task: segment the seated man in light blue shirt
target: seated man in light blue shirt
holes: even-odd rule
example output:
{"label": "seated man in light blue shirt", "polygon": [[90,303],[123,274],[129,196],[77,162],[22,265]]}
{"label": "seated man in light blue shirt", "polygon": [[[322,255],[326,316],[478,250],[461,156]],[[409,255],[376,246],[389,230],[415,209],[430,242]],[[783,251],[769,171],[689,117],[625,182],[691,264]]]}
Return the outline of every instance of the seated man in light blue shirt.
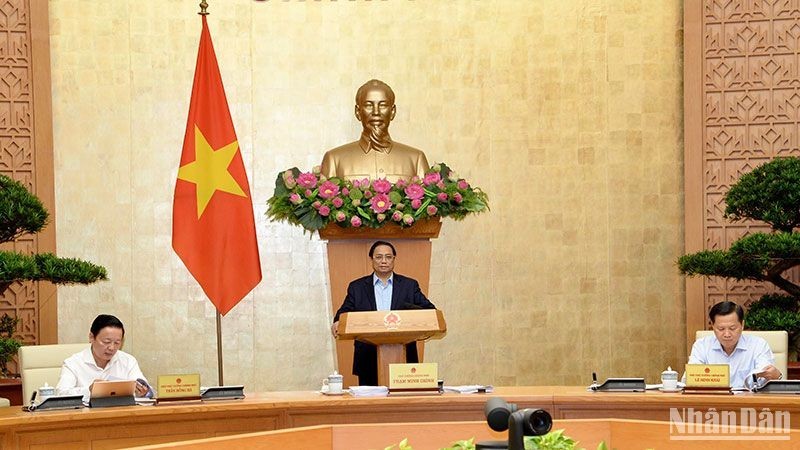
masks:
{"label": "seated man in light blue shirt", "polygon": [[759,383],[769,380],[781,379],[782,375],[775,365],[773,353],[764,339],[756,336],[742,335],[744,316],[744,309],[734,302],[724,301],[713,306],[709,312],[714,336],[708,336],[695,341],[687,364],[728,364],[730,368],[730,379],[732,388],[745,388],[745,379],[750,379],[755,375],[759,378]]}

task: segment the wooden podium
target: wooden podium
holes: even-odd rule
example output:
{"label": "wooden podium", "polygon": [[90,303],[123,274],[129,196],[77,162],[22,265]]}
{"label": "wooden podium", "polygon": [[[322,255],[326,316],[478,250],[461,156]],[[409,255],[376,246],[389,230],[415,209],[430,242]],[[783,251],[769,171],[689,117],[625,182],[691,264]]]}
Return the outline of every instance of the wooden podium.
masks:
{"label": "wooden podium", "polygon": [[[394,224],[389,224],[379,229],[363,228],[343,228],[333,224],[319,231],[320,238],[327,241],[327,258],[332,310],[334,314],[343,303],[349,282],[372,273],[372,262],[368,255],[369,247],[377,240],[389,241],[395,246],[398,253],[395,263],[395,272],[416,279],[423,293],[428,294],[429,290],[431,250],[431,239],[437,238],[442,224],[439,220],[426,219],[418,222],[411,228],[402,228]],[[358,384],[356,377],[352,375],[353,353],[353,346],[351,342],[343,340],[336,340],[336,349],[337,369],[344,377],[344,387]],[[420,341],[417,346],[420,363],[424,356],[424,345]],[[430,299],[435,305],[437,300]]]}
{"label": "wooden podium", "polygon": [[406,362],[406,351],[405,344],[417,341],[442,338],[446,333],[446,325],[442,311],[431,309],[425,310],[404,310],[353,312],[342,314],[338,325],[339,339],[346,340],[357,340],[369,343],[377,346],[378,384],[384,386],[389,386],[389,364]]}

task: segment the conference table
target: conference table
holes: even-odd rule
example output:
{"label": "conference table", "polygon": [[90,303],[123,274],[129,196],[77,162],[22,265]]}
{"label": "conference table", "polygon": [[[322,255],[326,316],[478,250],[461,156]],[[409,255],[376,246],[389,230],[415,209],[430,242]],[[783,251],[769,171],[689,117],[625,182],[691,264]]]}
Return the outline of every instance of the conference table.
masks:
{"label": "conference table", "polygon": [[4,448],[41,449],[118,448],[316,425],[464,421],[483,421],[483,405],[488,397],[499,396],[521,408],[543,408],[550,412],[554,419],[616,418],[669,421],[671,407],[679,411],[739,411],[743,408],[758,412],[767,409],[773,412],[784,411],[789,413],[791,428],[800,429],[800,397],[793,395],[778,395],[745,393],[733,395],[688,395],[650,391],[642,393],[612,393],[590,392],[581,386],[535,386],[531,387],[499,387],[491,394],[395,395],[379,398],[343,396],[327,396],[311,391],[248,393],[245,399],[161,404],[156,406],[136,406],[111,408],[24,412],[18,407],[0,409],[0,446]]}

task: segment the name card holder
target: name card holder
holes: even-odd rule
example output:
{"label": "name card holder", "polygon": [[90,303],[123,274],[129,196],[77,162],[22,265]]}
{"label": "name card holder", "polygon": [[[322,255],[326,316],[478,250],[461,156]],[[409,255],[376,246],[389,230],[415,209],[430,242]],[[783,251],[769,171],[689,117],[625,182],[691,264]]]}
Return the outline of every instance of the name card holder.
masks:
{"label": "name card holder", "polygon": [[440,383],[438,377],[438,363],[399,363],[389,365],[389,394],[443,394],[443,382]]}
{"label": "name card holder", "polygon": [[168,402],[192,402],[201,400],[200,385],[200,374],[174,374],[172,375],[160,375],[158,376],[156,405]]}
{"label": "name card holder", "polygon": [[683,389],[683,394],[689,395],[700,394],[704,394],[723,395],[734,394],[730,387],[714,386],[687,386]]}
{"label": "name card holder", "polygon": [[244,389],[244,385],[232,385],[228,386],[217,386],[205,388],[201,394],[201,398],[203,401],[212,400],[228,400],[243,399],[245,398]]}

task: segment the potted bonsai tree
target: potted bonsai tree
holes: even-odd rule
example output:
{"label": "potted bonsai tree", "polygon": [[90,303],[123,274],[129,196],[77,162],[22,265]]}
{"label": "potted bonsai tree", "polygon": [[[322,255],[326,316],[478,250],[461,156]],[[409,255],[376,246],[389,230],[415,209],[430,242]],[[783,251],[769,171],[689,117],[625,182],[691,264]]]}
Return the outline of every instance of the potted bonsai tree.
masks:
{"label": "potted bonsai tree", "polygon": [[[79,259],[61,258],[51,253],[35,254],[24,254],[7,250],[0,252],[0,294],[4,293],[14,282],[27,280],[34,281],[49,281],[56,284],[67,284],[74,283],[89,284],[99,280],[107,279],[106,268]],[[0,243],[10,242],[25,234],[36,234],[47,225],[49,216],[41,201],[20,183],[4,175],[0,175]],[[14,336],[19,319],[10,317],[6,314],[0,318],[0,371],[6,376],[8,371],[8,363],[18,350],[20,343]]]}
{"label": "potted bonsai tree", "polygon": [[734,221],[749,219],[761,221],[771,226],[771,231],[751,233],[733,242],[728,250],[706,250],[682,256],[678,261],[679,270],[686,275],[718,276],[738,280],[749,280],[771,283],[783,292],[764,295],[751,305],[745,323],[746,328],[757,330],[786,330],[789,334],[790,343],[796,343],[800,332],[800,285],[787,276],[788,270],[800,265],[800,232],[795,231],[800,225],[800,159],[795,157],[774,159],[744,175],[733,185],[725,196],[726,206],[724,217]]}

